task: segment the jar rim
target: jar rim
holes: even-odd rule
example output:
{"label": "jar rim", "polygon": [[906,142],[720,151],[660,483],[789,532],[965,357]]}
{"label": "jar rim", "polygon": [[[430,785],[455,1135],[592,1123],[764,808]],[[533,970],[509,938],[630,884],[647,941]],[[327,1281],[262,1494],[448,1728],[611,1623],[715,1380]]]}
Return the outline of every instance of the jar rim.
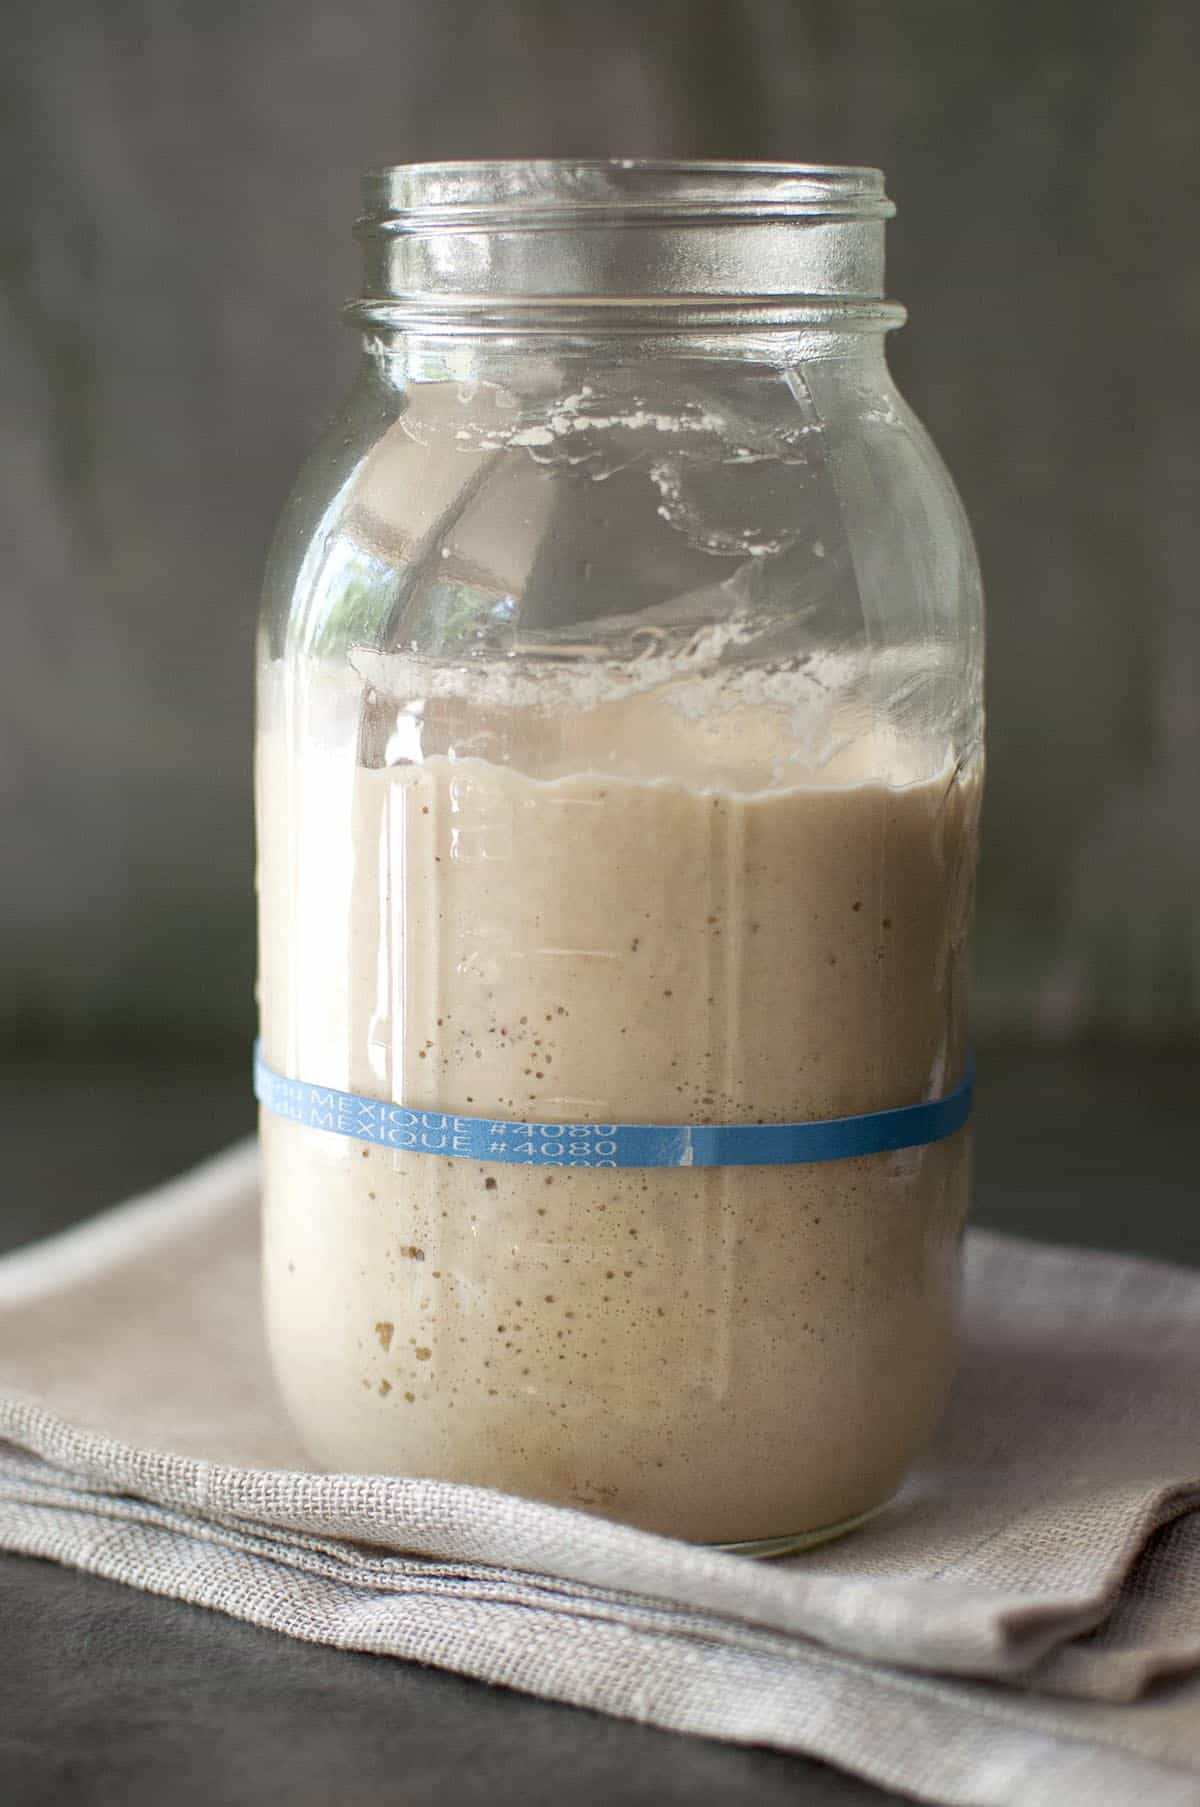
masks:
{"label": "jar rim", "polygon": [[560,225],[570,214],[655,215],[676,221],[681,215],[700,220],[771,218],[886,220],[894,215],[895,207],[885,194],[883,171],[869,166],[757,161],[627,158],[453,160],[380,166],[365,173],[362,185],[364,211],[358,230],[365,235],[382,230],[462,224],[467,218],[515,228],[535,226],[540,216]]}

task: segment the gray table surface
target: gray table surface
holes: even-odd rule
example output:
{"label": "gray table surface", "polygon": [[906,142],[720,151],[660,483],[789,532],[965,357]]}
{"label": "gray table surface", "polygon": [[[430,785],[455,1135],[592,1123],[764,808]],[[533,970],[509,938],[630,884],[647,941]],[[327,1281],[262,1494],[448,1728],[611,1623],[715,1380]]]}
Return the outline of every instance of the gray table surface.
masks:
{"label": "gray table surface", "polygon": [[[472,1806],[476,1803],[687,1804],[874,1804],[901,1799],[802,1758],[690,1739],[527,1698],[411,1664],[311,1647],[196,1609],[37,1561],[0,1554],[0,1799],[32,1807],[61,1802],[97,1807],[273,1807]],[[977,1135],[976,1221],[1049,1240],[1130,1249],[1200,1265],[1200,1229],[1193,1164],[1200,1052],[1146,1055],[1004,1050],[981,1055]],[[4,1072],[6,1190],[0,1205],[0,1248],[13,1248],[162,1178],[251,1128],[252,1116],[240,1063],[198,1058],[182,1066],[95,1069],[83,1061]]]}

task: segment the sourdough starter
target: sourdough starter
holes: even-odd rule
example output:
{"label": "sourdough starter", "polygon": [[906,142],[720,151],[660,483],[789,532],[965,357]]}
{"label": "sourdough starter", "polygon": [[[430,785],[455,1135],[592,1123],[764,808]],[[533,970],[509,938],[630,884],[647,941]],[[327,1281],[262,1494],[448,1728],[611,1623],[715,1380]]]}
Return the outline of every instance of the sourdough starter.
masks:
{"label": "sourdough starter", "polygon": [[[860,777],[730,766],[718,784],[688,781],[677,758],[656,756],[656,702],[650,697],[621,726],[624,770],[560,770],[562,758],[523,756],[520,769],[470,757],[364,770],[351,746],[286,753],[281,721],[266,710],[259,754],[262,1033],[267,1062],[288,1075],[422,1108],[539,1121],[718,1122],[814,1119],[911,1104],[951,1089],[965,1062],[964,963],[978,783],[892,746],[859,751]],[[853,1518],[887,1498],[936,1422],[951,1372],[957,1250],[967,1195],[967,1132],[925,1148],[818,1165],[692,1169],[528,1168],[382,1149],[264,1114],[266,1301],[270,1343],[287,1405],[314,1459],[329,1468],[443,1477],[572,1505],[684,1538],[717,1542],[781,1537]],[[548,723],[544,747],[584,744],[574,724]]]}

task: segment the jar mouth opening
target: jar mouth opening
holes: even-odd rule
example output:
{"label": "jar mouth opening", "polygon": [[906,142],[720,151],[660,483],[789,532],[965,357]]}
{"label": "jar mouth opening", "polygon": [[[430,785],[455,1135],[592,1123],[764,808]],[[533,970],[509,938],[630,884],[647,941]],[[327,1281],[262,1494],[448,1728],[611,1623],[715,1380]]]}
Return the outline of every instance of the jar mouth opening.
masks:
{"label": "jar mouth opening", "polygon": [[573,216],[580,224],[597,215],[645,224],[648,216],[667,222],[687,219],[719,225],[721,221],[842,219],[887,220],[896,210],[885,194],[883,172],[872,167],[773,162],[609,158],[430,162],[379,167],[363,177],[364,212],[358,223],[359,234],[476,226],[520,230],[565,226]]}

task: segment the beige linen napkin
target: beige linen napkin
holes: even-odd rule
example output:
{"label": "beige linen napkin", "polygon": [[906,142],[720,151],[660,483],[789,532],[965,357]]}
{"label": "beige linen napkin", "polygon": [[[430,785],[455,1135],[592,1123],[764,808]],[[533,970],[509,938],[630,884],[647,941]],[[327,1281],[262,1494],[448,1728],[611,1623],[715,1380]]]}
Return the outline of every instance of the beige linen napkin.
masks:
{"label": "beige linen napkin", "polygon": [[424,1481],[307,1473],[282,1419],[266,1370],[258,1301],[255,1155],[243,1145],[159,1191],[0,1264],[0,1543],[307,1639],[428,1662],[535,1694],[706,1736],[804,1751],[929,1801],[1033,1806],[1200,1803],[1200,1276],[1126,1258],[1051,1249],[975,1232],[968,1245],[965,1361],[953,1404],[932,1456],[902,1494],[875,1522],[839,1543],[788,1561],[758,1564],[486,1491]]}

